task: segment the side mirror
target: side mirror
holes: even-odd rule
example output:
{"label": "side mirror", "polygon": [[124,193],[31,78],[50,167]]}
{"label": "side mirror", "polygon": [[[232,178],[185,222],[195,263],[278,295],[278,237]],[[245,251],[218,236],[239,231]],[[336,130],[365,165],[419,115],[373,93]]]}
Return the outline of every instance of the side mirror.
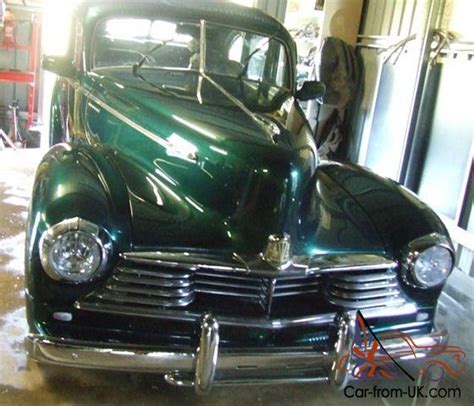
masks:
{"label": "side mirror", "polygon": [[305,81],[301,89],[296,92],[296,98],[301,101],[306,101],[311,100],[325,96],[326,88],[323,82],[317,81]]}
{"label": "side mirror", "polygon": [[67,57],[59,56],[45,56],[42,61],[42,69],[46,70],[56,74],[62,77],[71,78],[75,78],[77,71],[71,60]]}

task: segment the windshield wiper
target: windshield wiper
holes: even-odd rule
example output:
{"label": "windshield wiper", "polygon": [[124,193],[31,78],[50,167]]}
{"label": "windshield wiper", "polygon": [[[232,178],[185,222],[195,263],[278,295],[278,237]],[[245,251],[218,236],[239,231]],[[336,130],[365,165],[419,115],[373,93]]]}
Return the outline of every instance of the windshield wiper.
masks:
{"label": "windshield wiper", "polygon": [[246,75],[251,60],[253,56],[259,52],[266,46],[267,46],[274,37],[274,35],[270,37],[269,37],[266,42],[259,47],[253,50],[245,59],[243,63],[243,67],[241,72],[238,74],[237,79],[241,79],[242,78],[245,73]]}
{"label": "windshield wiper", "polygon": [[165,41],[158,44],[154,47],[146,54],[136,63],[132,67],[132,74],[136,77],[155,89],[156,89],[163,94],[169,96],[174,96],[174,94],[166,89],[162,86],[159,86],[151,82],[144,77],[139,73],[139,69],[142,67],[145,62],[153,53],[167,45],[169,41]]}
{"label": "windshield wiper", "polygon": [[133,75],[137,77],[138,73],[138,70],[142,67],[145,62],[153,53],[167,45],[170,41],[165,41],[160,43],[155,46],[136,63],[132,65],[132,71]]}
{"label": "windshield wiper", "polygon": [[164,95],[169,96],[175,97],[176,95],[172,92],[167,89],[166,89],[164,85],[157,85],[143,77],[142,75],[138,74],[135,75],[135,76],[142,81],[153,88],[157,90]]}

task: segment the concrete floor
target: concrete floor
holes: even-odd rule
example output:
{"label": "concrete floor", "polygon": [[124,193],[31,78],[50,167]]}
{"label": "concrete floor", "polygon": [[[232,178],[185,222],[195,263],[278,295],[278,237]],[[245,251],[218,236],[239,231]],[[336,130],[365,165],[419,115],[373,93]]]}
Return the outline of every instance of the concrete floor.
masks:
{"label": "concrete floor", "polygon": [[[180,402],[203,404],[243,404],[247,403],[272,404],[313,404],[348,405],[353,403],[396,405],[423,405],[431,403],[424,400],[374,400],[353,400],[345,398],[343,394],[324,384],[307,384],[303,385],[229,388],[215,388],[208,397],[196,397],[192,389],[179,389],[165,385],[160,376],[82,370],[53,367],[39,367],[36,363],[28,362],[24,352],[23,338],[27,333],[23,293],[23,255],[24,231],[34,171],[41,157],[41,151],[6,151],[0,151],[0,370],[0,404],[175,404]],[[447,326],[451,334],[451,344],[461,345],[468,356],[467,370],[462,377],[452,380],[443,381],[442,386],[461,387],[463,397],[459,400],[433,400],[431,404],[474,404],[473,376],[474,360],[473,334],[474,330],[473,280],[456,270],[442,295],[438,314],[439,322]],[[390,385],[407,386],[407,382],[399,381]]]}

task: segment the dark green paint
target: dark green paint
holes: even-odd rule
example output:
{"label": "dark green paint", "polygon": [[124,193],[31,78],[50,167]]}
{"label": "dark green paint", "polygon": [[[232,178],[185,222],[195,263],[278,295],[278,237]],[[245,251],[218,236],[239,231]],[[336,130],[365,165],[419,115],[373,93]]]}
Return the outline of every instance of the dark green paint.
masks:
{"label": "dark green paint", "polygon": [[[170,248],[256,255],[262,251],[270,234],[286,232],[291,235],[296,254],[359,253],[382,254],[400,261],[401,250],[412,240],[432,232],[448,235],[440,220],[430,209],[397,185],[355,165],[327,164],[318,166],[315,147],[309,126],[298,103],[291,97],[277,112],[263,116],[280,128],[277,144],[239,108],[201,105],[194,101],[163,96],[84,71],[77,73],[73,79],[58,79],[52,100],[51,143],[56,145],[46,154],[37,171],[27,231],[26,275],[28,315],[31,330],[69,336],[103,339],[91,326],[110,325],[109,339],[127,340],[112,328],[114,324],[137,324],[137,332],[146,329],[138,320],[124,316],[111,316],[105,321],[97,314],[82,325],[83,314],[71,307],[76,299],[93,290],[101,281],[80,287],[52,281],[42,271],[38,256],[38,240],[44,230],[63,219],[78,216],[103,226],[114,240],[113,266],[120,251]],[[195,20],[201,17],[274,35],[286,43],[291,55],[292,84],[294,92],[295,45],[284,28],[279,23],[259,13],[231,5],[212,11],[205,7],[189,8],[158,7],[149,2],[133,6],[133,15],[171,16]],[[131,15],[130,6],[100,5],[78,10],[76,17],[84,26],[86,56],[96,20],[110,13]],[[179,137],[197,150],[197,161],[171,155],[165,145],[171,137]],[[419,292],[404,286],[408,295],[432,308],[440,291]],[[52,311],[71,311],[76,324],[68,326],[51,322]],[[302,332],[297,342],[311,343],[320,333]],[[167,323],[171,335],[177,326]],[[148,339],[136,333],[143,343]]]}

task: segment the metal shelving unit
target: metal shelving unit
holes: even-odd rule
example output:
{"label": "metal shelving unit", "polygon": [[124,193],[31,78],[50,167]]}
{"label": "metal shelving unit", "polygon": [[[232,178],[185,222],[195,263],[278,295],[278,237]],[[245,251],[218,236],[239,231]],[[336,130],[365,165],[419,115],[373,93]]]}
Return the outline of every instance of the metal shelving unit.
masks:
{"label": "metal shelving unit", "polygon": [[34,13],[31,20],[17,19],[13,19],[14,24],[25,22],[31,23],[31,33],[29,45],[21,45],[14,43],[0,43],[0,50],[2,49],[18,51],[26,51],[29,53],[28,62],[28,71],[6,70],[0,70],[0,82],[23,84],[28,86],[27,110],[28,110],[27,128],[31,127],[34,119],[35,97],[37,85],[37,71],[39,56],[40,24],[39,17]]}

